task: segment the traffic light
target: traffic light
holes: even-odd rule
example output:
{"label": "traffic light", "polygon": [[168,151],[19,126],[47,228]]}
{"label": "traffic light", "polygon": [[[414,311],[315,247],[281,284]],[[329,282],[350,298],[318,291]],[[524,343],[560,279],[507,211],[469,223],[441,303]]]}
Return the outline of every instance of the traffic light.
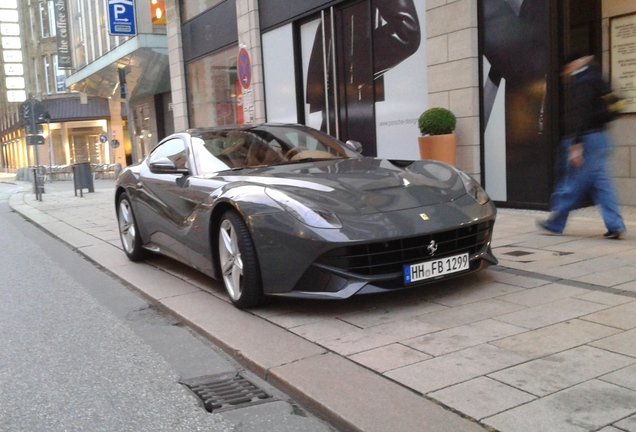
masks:
{"label": "traffic light", "polygon": [[152,24],[157,26],[162,25],[166,25],[165,2],[157,0],[151,0]]}

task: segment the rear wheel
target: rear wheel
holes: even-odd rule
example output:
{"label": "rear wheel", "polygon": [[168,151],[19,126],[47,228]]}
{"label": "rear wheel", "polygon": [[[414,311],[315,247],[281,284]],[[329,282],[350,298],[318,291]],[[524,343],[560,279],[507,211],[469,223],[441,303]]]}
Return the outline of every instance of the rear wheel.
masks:
{"label": "rear wheel", "polygon": [[247,308],[257,306],[263,299],[262,287],[262,281],[255,248],[249,230],[240,215],[235,210],[229,210],[221,218],[218,234],[218,252],[220,268],[227,293],[234,305],[241,308]]}
{"label": "rear wheel", "polygon": [[137,223],[135,218],[133,212],[129,197],[125,192],[118,198],[117,214],[120,237],[124,251],[131,261],[140,261],[147,257],[148,253],[142,246]]}

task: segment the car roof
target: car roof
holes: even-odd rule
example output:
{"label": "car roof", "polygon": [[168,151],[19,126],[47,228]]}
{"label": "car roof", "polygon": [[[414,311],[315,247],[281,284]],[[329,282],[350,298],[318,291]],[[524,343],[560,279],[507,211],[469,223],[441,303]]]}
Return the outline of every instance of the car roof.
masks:
{"label": "car roof", "polygon": [[313,129],[305,125],[289,123],[257,123],[255,124],[244,124],[228,125],[212,127],[194,128],[188,129],[186,132],[192,135],[195,135],[199,133],[209,132],[232,131],[234,130],[239,131],[244,131],[252,129],[257,129],[263,127],[284,127],[300,129]]}

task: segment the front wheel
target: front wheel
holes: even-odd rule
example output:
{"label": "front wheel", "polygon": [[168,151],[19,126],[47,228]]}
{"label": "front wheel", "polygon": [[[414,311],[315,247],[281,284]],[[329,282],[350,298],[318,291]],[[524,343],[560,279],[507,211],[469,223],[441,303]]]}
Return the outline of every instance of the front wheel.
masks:
{"label": "front wheel", "polygon": [[126,193],[122,193],[118,200],[117,209],[117,215],[120,237],[124,251],[131,261],[140,261],[147,257],[148,253],[142,246],[137,223],[131,206],[130,199]]}
{"label": "front wheel", "polygon": [[235,210],[229,210],[222,217],[219,225],[218,238],[218,254],[220,267],[226,290],[230,299],[235,306],[242,308],[254,307],[261,303],[263,297],[262,286],[262,281],[255,248],[249,230],[240,215]]}

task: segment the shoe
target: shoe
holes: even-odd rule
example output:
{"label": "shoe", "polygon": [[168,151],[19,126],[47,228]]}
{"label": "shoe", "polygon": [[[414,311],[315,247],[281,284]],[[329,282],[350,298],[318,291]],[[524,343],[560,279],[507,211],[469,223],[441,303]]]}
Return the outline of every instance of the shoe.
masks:
{"label": "shoe", "polygon": [[619,239],[622,233],[621,231],[609,231],[603,234],[604,239],[605,238],[608,239]]}
{"label": "shoe", "polygon": [[537,227],[554,235],[561,235],[561,233],[552,229],[547,226],[547,220],[536,220],[535,223]]}

